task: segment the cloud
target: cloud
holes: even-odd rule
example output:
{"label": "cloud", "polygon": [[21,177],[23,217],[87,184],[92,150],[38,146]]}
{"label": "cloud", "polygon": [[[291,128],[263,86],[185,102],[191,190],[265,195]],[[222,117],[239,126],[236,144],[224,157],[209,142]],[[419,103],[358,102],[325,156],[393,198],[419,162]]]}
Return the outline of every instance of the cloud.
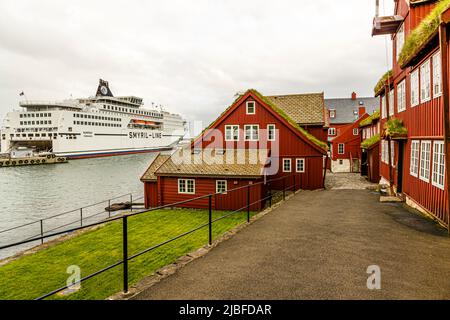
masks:
{"label": "cloud", "polygon": [[[180,113],[190,120],[202,120],[207,124],[229,105],[237,91],[253,88],[267,94],[275,94],[324,91],[327,97],[348,97],[353,90],[362,95],[371,95],[374,84],[387,68],[385,39],[370,36],[375,1],[367,0],[296,0],[264,1],[248,0],[146,1],[142,0],[116,1],[94,1],[20,0],[12,1],[0,0],[0,118],[18,105],[20,91],[25,91],[29,99],[42,99],[51,100],[94,95],[98,78],[108,79],[116,95],[135,95],[143,97],[148,107],[153,102],[163,104],[168,111]],[[392,10],[391,1],[385,0],[388,10]]]}

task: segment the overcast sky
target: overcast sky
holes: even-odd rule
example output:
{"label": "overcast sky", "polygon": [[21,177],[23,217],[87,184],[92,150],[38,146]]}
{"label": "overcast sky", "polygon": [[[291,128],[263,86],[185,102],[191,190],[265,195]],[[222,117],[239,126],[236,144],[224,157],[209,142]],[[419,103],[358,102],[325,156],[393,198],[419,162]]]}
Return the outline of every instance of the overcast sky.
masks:
{"label": "overcast sky", "polygon": [[[375,10],[375,0],[279,0],[275,1],[249,0],[170,0],[164,1],[134,0],[120,1],[0,0],[0,118],[18,105],[20,91],[25,91],[28,100],[53,100],[94,95],[99,78],[108,80],[114,95],[134,95],[142,97],[148,107],[153,102],[164,105],[166,110],[181,114],[190,120],[202,120],[207,124],[216,117],[231,103],[236,92],[254,88],[265,94],[286,94],[324,91],[327,97],[349,97],[353,90],[361,96],[372,96],[374,85],[387,68],[385,41],[384,37],[371,38],[371,25]],[[380,0],[386,13],[392,13],[394,0]]]}

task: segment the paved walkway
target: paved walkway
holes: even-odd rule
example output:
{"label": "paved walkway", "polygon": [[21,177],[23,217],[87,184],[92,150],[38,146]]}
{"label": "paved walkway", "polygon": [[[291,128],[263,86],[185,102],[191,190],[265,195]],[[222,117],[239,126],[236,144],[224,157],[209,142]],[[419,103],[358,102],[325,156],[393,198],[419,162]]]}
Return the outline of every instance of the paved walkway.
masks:
{"label": "paved walkway", "polygon": [[365,189],[369,188],[372,189],[376,188],[377,184],[372,183],[368,181],[365,177],[362,177],[360,173],[333,173],[327,170],[326,177],[326,181],[325,185],[327,189],[343,190],[350,189]]}
{"label": "paved walkway", "polygon": [[[222,243],[205,256],[193,262],[136,297],[138,299],[450,299],[450,240],[445,232],[432,223],[407,211],[399,204],[378,203],[378,194],[368,190],[332,190],[326,191],[301,192],[275,210],[241,231],[232,238]],[[381,269],[381,290],[368,290],[366,284],[368,275],[366,271],[369,265],[378,265]]]}

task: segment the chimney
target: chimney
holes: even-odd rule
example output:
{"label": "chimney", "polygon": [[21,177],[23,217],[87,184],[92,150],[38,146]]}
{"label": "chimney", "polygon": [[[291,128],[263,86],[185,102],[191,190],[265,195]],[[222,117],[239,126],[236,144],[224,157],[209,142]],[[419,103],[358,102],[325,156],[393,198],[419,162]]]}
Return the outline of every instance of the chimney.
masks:
{"label": "chimney", "polygon": [[357,98],[357,94],[354,92],[352,92],[351,97],[352,100],[356,100]]}
{"label": "chimney", "polygon": [[364,116],[362,115],[366,114],[366,109],[364,105],[363,101],[361,101],[359,102],[358,115],[359,117]]}

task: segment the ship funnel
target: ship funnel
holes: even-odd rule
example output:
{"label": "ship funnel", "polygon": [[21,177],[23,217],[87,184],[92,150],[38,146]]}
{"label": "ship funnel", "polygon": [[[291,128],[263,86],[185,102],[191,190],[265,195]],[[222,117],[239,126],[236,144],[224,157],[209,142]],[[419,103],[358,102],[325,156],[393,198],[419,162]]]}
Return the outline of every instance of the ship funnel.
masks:
{"label": "ship funnel", "polygon": [[100,79],[97,91],[96,96],[106,96],[113,97],[113,95],[109,88],[109,86],[108,81],[107,81]]}

